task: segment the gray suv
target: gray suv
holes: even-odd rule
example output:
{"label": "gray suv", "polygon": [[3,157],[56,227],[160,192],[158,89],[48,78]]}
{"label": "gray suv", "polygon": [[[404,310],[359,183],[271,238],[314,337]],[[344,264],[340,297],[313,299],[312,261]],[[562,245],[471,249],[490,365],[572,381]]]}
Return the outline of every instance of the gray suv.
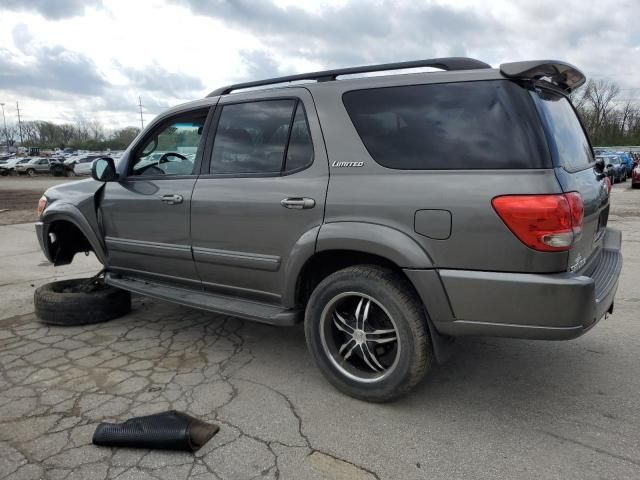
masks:
{"label": "gray suv", "polygon": [[[476,335],[555,340],[579,337],[612,310],[622,264],[620,232],[607,228],[610,182],[603,164],[595,160],[590,142],[566,94],[585,82],[584,74],[571,65],[556,61],[532,61],[502,64],[498,69],[471,58],[437,59],[325,71],[228,86],[161,114],[137,137],[117,164],[107,157],[94,162],[93,178],[50,188],[41,201],[37,234],[46,257],[57,266],[70,263],[77,252],[93,251],[104,266],[108,286],[193,307],[275,325],[303,323],[311,356],[330,382],[346,394],[370,401],[385,401],[400,396],[417,384],[433,364],[445,360],[453,336]],[[394,74],[393,70],[430,66],[442,71]],[[388,71],[385,76],[362,76],[373,71]]]}

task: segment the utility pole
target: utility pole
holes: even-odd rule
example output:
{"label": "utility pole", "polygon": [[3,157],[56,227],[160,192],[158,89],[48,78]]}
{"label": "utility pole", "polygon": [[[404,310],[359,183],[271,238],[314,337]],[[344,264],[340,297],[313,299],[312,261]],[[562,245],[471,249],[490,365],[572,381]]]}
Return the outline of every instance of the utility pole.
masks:
{"label": "utility pole", "polygon": [[145,129],[144,128],[143,118],[142,109],[143,106],[141,101],[141,97],[139,95],[139,108],[140,114],[141,130]]}
{"label": "utility pole", "polygon": [[21,148],[23,145],[23,141],[21,125],[21,119],[19,105],[18,100],[16,103],[18,118],[19,134],[20,138],[20,142]]}
{"label": "utility pole", "polygon": [[6,123],[6,121],[4,109],[4,103],[0,103],[0,105],[2,108],[3,119],[4,125],[4,129],[6,144],[7,152],[9,152],[9,141]]}

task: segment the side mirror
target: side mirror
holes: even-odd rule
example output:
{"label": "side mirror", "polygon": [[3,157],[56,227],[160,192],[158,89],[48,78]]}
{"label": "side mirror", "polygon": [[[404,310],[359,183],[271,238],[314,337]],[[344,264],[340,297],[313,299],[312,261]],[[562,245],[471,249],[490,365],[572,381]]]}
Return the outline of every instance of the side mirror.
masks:
{"label": "side mirror", "polygon": [[116,181],[118,177],[115,166],[114,160],[109,157],[102,157],[97,159],[93,162],[91,172],[93,179],[102,182],[109,182]]}
{"label": "side mirror", "polygon": [[595,172],[599,174],[603,173],[605,168],[605,163],[603,158],[598,158],[600,159],[596,159],[596,161],[594,167]]}

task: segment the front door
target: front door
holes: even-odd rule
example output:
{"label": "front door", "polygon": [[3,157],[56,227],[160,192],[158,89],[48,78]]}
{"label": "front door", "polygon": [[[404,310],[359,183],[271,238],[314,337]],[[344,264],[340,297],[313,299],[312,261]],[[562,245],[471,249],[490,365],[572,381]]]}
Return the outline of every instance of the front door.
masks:
{"label": "front door", "polygon": [[217,126],[213,144],[208,146],[201,174],[195,186],[192,204],[192,242],[194,259],[205,289],[275,303],[279,302],[283,292],[287,262],[292,250],[303,248],[314,250],[317,229],[322,223],[328,178],[328,165],[318,121],[310,94],[303,88],[287,89],[287,97],[283,99],[282,94],[261,92],[259,100],[254,94],[240,93],[224,97],[219,102],[214,121]]}
{"label": "front door", "polygon": [[106,184],[100,211],[102,216],[110,270],[136,276],[152,277],[156,281],[200,285],[192,257],[189,235],[191,197],[202,153],[201,139],[209,109],[201,109],[177,114],[160,121],[131,151],[123,166],[120,181]]}

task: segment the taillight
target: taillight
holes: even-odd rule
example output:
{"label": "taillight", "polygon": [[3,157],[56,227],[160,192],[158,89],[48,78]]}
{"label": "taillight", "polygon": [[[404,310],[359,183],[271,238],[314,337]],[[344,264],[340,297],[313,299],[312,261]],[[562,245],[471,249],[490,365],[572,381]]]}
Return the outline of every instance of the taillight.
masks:
{"label": "taillight", "polygon": [[612,187],[612,183],[610,178],[609,177],[605,177],[603,181],[604,181],[607,189],[608,193],[611,193]]}
{"label": "taillight", "polygon": [[578,192],[570,192],[564,194],[542,195],[511,195],[495,197],[492,201],[494,209],[509,229],[515,234],[518,239],[530,248],[540,251],[567,251],[581,232],[584,213],[584,207],[582,199]]}

